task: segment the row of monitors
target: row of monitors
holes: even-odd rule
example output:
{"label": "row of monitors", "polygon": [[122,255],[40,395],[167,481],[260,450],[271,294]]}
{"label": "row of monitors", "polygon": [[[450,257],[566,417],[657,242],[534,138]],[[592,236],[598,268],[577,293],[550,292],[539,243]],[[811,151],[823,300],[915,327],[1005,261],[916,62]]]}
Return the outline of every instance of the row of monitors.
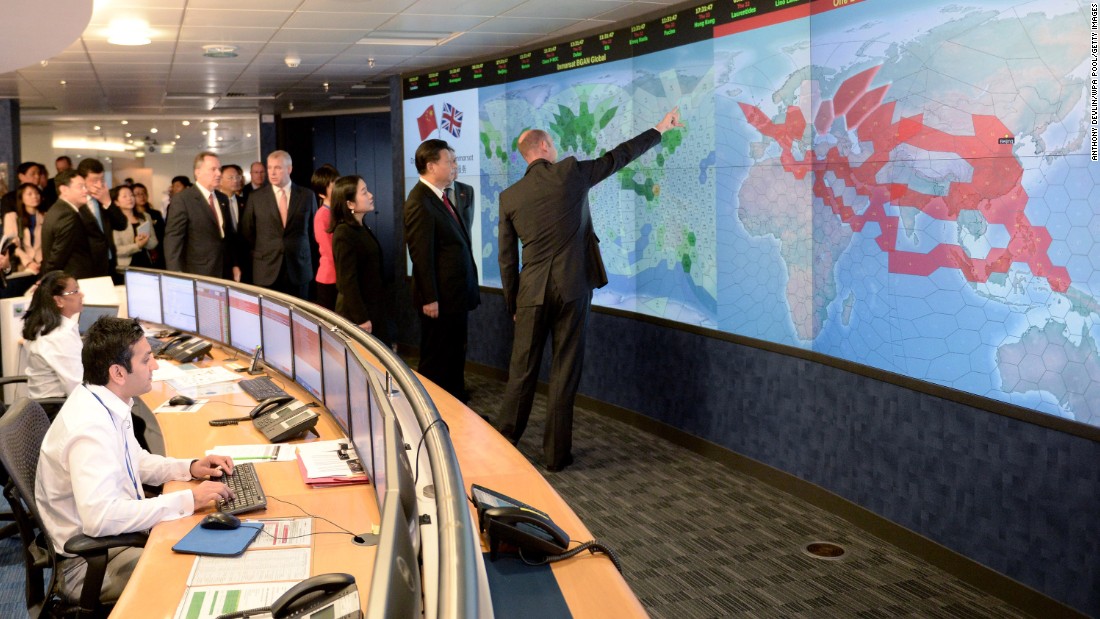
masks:
{"label": "row of monitors", "polygon": [[[186,331],[245,352],[253,352],[259,345],[266,365],[289,377],[323,403],[351,440],[375,486],[380,510],[387,491],[387,469],[405,472],[409,467],[402,448],[393,450],[405,461],[400,469],[392,469],[385,463],[387,438],[377,394],[381,387],[355,355],[347,350],[345,341],[330,328],[318,322],[311,316],[270,298],[214,283],[166,274],[127,270],[125,278],[129,317]],[[403,488],[402,501],[407,503],[409,488]],[[402,478],[393,489],[409,485]],[[398,426],[398,437],[391,437],[403,448]]]}

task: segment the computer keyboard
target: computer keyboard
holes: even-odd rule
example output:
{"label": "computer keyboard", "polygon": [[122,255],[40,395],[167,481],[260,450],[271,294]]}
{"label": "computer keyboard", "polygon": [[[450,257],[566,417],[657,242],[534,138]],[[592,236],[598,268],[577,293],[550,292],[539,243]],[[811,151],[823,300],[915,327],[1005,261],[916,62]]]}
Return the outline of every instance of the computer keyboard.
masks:
{"label": "computer keyboard", "polygon": [[260,483],[252,463],[235,464],[233,476],[223,475],[220,480],[232,489],[236,496],[231,500],[217,502],[218,510],[234,515],[253,511],[266,509],[267,503],[266,496]]}
{"label": "computer keyboard", "polygon": [[272,381],[271,378],[264,376],[254,378],[241,380],[239,384],[242,389],[258,402],[266,399],[270,397],[283,396],[289,396],[286,392]]}

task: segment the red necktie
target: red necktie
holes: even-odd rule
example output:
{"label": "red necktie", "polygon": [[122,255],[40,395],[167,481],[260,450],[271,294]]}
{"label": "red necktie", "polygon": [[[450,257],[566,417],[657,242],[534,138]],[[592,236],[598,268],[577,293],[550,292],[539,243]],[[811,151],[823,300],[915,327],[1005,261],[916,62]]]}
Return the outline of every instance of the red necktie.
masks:
{"label": "red necktie", "polygon": [[445,189],[442,193],[442,199],[444,204],[448,211],[456,221],[461,225],[462,222],[460,221],[458,216],[450,202],[447,195],[447,191]]}

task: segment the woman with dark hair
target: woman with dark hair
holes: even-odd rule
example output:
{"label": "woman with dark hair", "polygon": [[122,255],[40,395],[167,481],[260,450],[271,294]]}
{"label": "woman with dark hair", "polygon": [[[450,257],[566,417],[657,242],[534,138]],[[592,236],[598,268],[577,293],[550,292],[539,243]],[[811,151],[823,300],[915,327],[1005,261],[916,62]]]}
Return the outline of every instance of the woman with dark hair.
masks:
{"label": "woman with dark hair", "polygon": [[372,231],[362,223],[364,215],[374,209],[374,199],[362,178],[353,175],[339,178],[335,183],[331,196],[332,219],[330,225],[337,289],[336,312],[362,328],[384,340],[381,333],[381,315],[383,292],[383,272],[381,248]]}
{"label": "woman with dark hair", "polygon": [[152,267],[152,262],[146,251],[158,247],[158,240],[155,234],[152,219],[147,215],[140,215],[137,210],[133,189],[125,184],[110,189],[112,203],[118,206],[125,216],[129,225],[122,230],[113,231],[118,266]]}
{"label": "woman with dark hair", "polygon": [[23,337],[28,355],[26,374],[28,378],[28,396],[33,399],[56,397],[65,397],[83,381],[83,367],[81,359],[82,341],[78,330],[80,313],[83,308],[83,295],[75,278],[65,272],[58,270],[47,273],[40,281],[34,292],[30,305],[24,319]]}
{"label": "woman with dark hair", "polygon": [[332,233],[329,229],[331,220],[331,196],[334,184],[339,176],[337,169],[329,164],[324,164],[314,172],[311,181],[312,188],[318,197],[319,205],[313,220],[314,235],[319,251],[319,263],[315,277],[316,287],[316,302],[327,309],[334,310],[337,296],[335,268],[332,251]]}
{"label": "woman with dark hair", "polygon": [[31,183],[24,183],[16,190],[16,211],[5,215],[3,228],[5,236],[13,236],[16,240],[12,264],[13,270],[30,272],[35,274],[39,273],[43,256],[41,241],[43,221],[45,217],[41,210],[41,193],[37,186]]}
{"label": "woman with dark hair", "polygon": [[[135,183],[132,187],[135,199],[134,212],[139,217],[148,216],[153,223],[153,229],[155,237],[158,241],[164,238],[165,224],[164,216],[149,203],[149,193],[145,185],[141,183]],[[165,260],[162,251],[158,248],[147,247],[146,250],[153,268],[165,269]]]}

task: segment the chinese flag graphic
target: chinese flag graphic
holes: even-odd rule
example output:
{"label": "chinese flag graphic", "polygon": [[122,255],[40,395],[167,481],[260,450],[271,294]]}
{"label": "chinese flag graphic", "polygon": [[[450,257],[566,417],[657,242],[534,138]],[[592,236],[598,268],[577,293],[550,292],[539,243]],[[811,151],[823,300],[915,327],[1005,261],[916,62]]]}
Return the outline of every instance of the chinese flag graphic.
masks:
{"label": "chinese flag graphic", "polygon": [[434,105],[427,108],[418,118],[417,120],[421,141],[425,140],[438,126],[434,109]]}

